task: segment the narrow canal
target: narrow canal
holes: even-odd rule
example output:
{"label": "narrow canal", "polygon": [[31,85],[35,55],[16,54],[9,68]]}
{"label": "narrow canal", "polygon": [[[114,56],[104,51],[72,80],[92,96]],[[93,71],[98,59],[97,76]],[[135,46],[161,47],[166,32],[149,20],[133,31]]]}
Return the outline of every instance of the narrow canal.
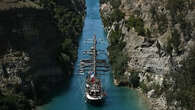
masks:
{"label": "narrow canal", "polygon": [[[128,88],[122,87],[117,87],[113,85],[112,81],[112,77],[110,73],[109,72],[102,76],[103,86],[107,94],[106,100],[104,105],[99,107],[90,105],[86,103],[85,104],[84,93],[83,95],[84,89],[83,84],[84,78],[83,76],[75,75],[78,73],[79,65],[79,61],[82,59],[88,57],[83,55],[82,56],[82,51],[85,50],[89,50],[91,44],[86,43],[85,40],[90,39],[92,39],[94,34],[97,36],[97,42],[99,42],[97,45],[97,49],[106,50],[108,45],[108,43],[101,19],[99,12],[99,0],[86,0],[87,12],[87,13],[83,30],[80,40],[78,52],[78,58],[75,67],[73,78],[72,78],[70,83],[69,88],[62,93],[57,96],[53,99],[47,104],[40,107],[39,109],[44,110],[147,110],[145,105],[143,104],[141,99],[137,96],[136,92]],[[102,59],[104,58],[108,59],[106,54],[102,54],[97,57]]]}

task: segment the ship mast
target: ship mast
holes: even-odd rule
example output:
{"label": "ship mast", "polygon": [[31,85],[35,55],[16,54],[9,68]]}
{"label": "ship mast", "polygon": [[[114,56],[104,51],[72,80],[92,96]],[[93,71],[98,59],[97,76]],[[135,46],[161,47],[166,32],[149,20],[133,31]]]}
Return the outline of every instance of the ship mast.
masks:
{"label": "ship mast", "polygon": [[96,48],[97,41],[96,40],[96,36],[94,34],[93,45],[93,71],[95,76],[96,74],[96,57],[97,53]]}
{"label": "ship mast", "polygon": [[[101,81],[99,75],[103,75],[98,72],[108,72],[109,70],[109,66],[105,59],[97,59],[97,55],[102,54],[100,51],[105,51],[103,50],[97,50],[97,41],[95,34],[93,38],[93,39],[87,41],[91,41],[88,43],[92,43],[90,50],[84,50],[83,53],[84,54],[90,55],[90,57],[91,58],[87,59],[80,60],[80,75],[82,72],[82,75],[87,75],[85,82],[85,96],[88,101],[95,101],[100,102],[98,101],[103,101],[105,94],[104,89],[102,87]],[[84,73],[87,72],[87,74]],[[105,54],[104,52],[103,54]]]}
{"label": "ship mast", "polygon": [[[96,71],[100,72],[104,72],[109,71],[108,66],[109,68],[108,64],[105,59],[97,59],[97,55],[102,53],[98,52],[96,45],[97,47],[97,40],[95,34],[92,40],[85,40],[90,42],[88,43],[92,43],[91,49],[89,50],[84,50],[83,53],[84,54],[90,55],[92,57],[88,59],[84,59],[80,61],[80,73],[84,74],[86,72],[95,74],[93,75],[95,76],[100,75],[96,73],[98,72]],[[103,50],[98,50],[101,51],[105,51]]]}

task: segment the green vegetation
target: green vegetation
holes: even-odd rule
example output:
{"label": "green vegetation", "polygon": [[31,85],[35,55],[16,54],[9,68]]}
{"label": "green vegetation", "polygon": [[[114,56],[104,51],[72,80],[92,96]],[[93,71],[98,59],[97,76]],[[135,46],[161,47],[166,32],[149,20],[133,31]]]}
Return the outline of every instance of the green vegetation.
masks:
{"label": "green vegetation", "polygon": [[[167,7],[166,8],[170,10],[170,12],[171,16],[175,19],[172,20],[176,20],[177,18],[177,14],[175,13],[179,12],[182,13],[185,9],[186,7],[185,2],[186,0],[168,0]],[[190,0],[187,0],[188,1]]]}
{"label": "green vegetation", "polygon": [[110,36],[109,38],[110,42],[110,46],[108,48],[109,53],[110,55],[109,54],[110,63],[112,66],[113,73],[115,77],[119,77],[119,76],[123,75],[124,72],[127,65],[128,58],[127,57],[122,51],[126,44],[123,40],[123,36],[120,29],[117,26],[114,32],[114,30],[112,31]]}
{"label": "green vegetation", "polygon": [[180,36],[177,30],[173,30],[172,35],[172,39],[171,40],[173,47],[176,51],[178,53],[179,50],[178,49],[179,46],[181,41],[180,40]]}
{"label": "green vegetation", "polygon": [[139,83],[140,77],[139,76],[139,72],[134,71],[130,71],[131,75],[129,79],[129,83],[135,88],[139,87],[140,85],[140,81]]}
{"label": "green vegetation", "polygon": [[[78,6],[74,6],[70,0],[60,1],[62,0],[41,0],[39,4],[43,8],[25,8],[27,7],[19,8],[12,8],[8,10],[0,10],[0,27],[1,31],[0,35],[1,37],[0,44],[1,56],[10,48],[14,50],[24,52],[30,55],[30,62],[28,65],[30,69],[24,73],[22,73],[22,84],[17,86],[16,88],[12,88],[13,92],[13,95],[7,94],[3,94],[0,98],[0,107],[1,110],[28,110],[27,106],[31,108],[29,100],[33,100],[35,103],[35,105],[43,104],[50,100],[57,91],[60,86],[64,86],[66,82],[71,74],[73,70],[73,66],[75,59],[76,61],[78,42],[79,36],[82,30],[83,22],[84,9],[81,9],[82,7],[80,3],[76,0],[75,1]],[[60,66],[62,66],[66,72],[61,72]],[[31,80],[34,84],[34,92],[32,89]],[[47,68],[51,67],[51,71]],[[16,96],[18,99],[14,100]]]}
{"label": "green vegetation", "polygon": [[172,44],[171,40],[172,42],[172,38],[169,38],[167,44],[166,48],[165,46],[165,51],[170,55],[172,55],[172,51],[173,49]]}
{"label": "green vegetation", "polygon": [[60,55],[58,57],[59,63],[60,61],[64,69],[64,70],[68,71],[66,70],[71,70],[73,66],[73,62],[75,61],[77,54],[77,52],[75,48],[71,39],[67,39],[61,44],[60,51]]}
{"label": "green vegetation", "polygon": [[160,34],[162,34],[167,31],[168,25],[168,20],[165,14],[160,14],[162,15],[156,15],[159,17],[156,17],[156,21],[157,21],[159,26],[158,30]]}
{"label": "green vegetation", "polygon": [[109,1],[110,1],[111,4],[113,8],[112,13],[107,16],[106,17],[105,19],[102,15],[102,20],[104,24],[105,27],[107,27],[111,25],[112,25],[112,23],[117,21],[117,22],[121,21],[124,17],[125,15],[119,8],[119,7],[121,3],[121,1],[119,0],[100,0],[101,3],[105,3]]}
{"label": "green vegetation", "polygon": [[175,96],[176,94],[176,99],[181,100],[183,106],[184,106],[190,110],[194,110],[195,106],[194,104],[195,100],[195,73],[194,75],[195,71],[194,69],[195,65],[195,44],[194,46],[191,50],[191,52],[188,58],[186,58],[183,62],[183,66],[178,72],[178,73],[173,74],[174,77],[176,81],[176,91],[177,89]]}
{"label": "green vegetation", "polygon": [[172,50],[175,49],[175,50],[178,55],[179,51],[179,46],[181,41],[180,40],[180,35],[179,35],[177,30],[173,30],[173,33],[172,31],[171,36],[168,40],[166,50],[169,55],[172,55]]}
{"label": "green vegetation", "polygon": [[106,3],[110,0],[100,0],[100,4]]}
{"label": "green vegetation", "polygon": [[[191,36],[191,35],[187,33],[191,33],[191,25],[184,20],[186,19],[184,19],[187,14],[189,9],[191,9],[191,6],[194,4],[190,1],[192,0],[168,0],[167,4],[166,5],[166,9],[161,9],[162,11],[164,10],[168,10],[170,12],[172,24],[172,26],[179,23],[180,25],[181,23],[180,28],[183,32],[185,35],[186,36]],[[167,16],[169,13],[163,13],[165,12],[159,13],[155,10],[158,10],[156,6],[152,6],[150,9],[150,13],[152,14],[152,17],[154,21],[154,23],[157,22],[158,24],[158,31],[160,34],[164,34],[167,31],[168,27],[168,20]],[[190,37],[186,38],[186,39],[190,39],[188,38]]]}
{"label": "green vegetation", "polygon": [[64,67],[65,65],[65,70],[72,70],[73,63],[76,59],[77,51],[78,39],[79,35],[82,30],[82,24],[83,26],[82,20],[82,16],[78,14],[79,13],[75,11],[75,7],[72,6],[67,4],[71,4],[71,1],[57,1],[53,0],[51,1],[45,0],[41,0],[41,2],[40,4],[42,5],[51,12],[52,16],[54,16],[55,22],[59,30],[62,34],[64,36],[65,36],[64,40],[61,45],[59,51],[58,59]]}
{"label": "green vegetation", "polygon": [[121,21],[124,17],[124,13],[122,12],[120,11],[122,10],[116,9],[115,8],[110,16],[111,23],[112,22],[117,21],[117,22]]}
{"label": "green vegetation", "polygon": [[150,90],[151,90],[144,82],[140,82],[139,88],[140,87],[144,93],[146,93]]}
{"label": "green vegetation", "polygon": [[117,9],[114,9],[110,15],[105,18],[102,16],[102,20],[104,24],[105,27],[107,27],[111,25],[112,25],[113,22],[117,21],[117,22],[121,21],[124,17],[125,16],[123,12],[122,13],[119,9],[115,8]]}
{"label": "green vegetation", "polygon": [[146,35],[149,39],[151,36],[151,32],[148,28],[146,31]]}
{"label": "green vegetation", "polygon": [[101,5],[102,4],[105,3],[110,2],[110,3],[114,9],[120,8],[118,7],[121,5],[121,1],[119,0],[100,0]]}
{"label": "green vegetation", "polygon": [[[146,36],[144,35],[146,35],[146,30],[144,28],[144,22],[141,18],[137,18],[133,16],[129,16],[131,17],[126,21],[126,27],[129,28],[129,29],[134,27],[136,32],[138,33],[138,35]],[[149,34],[150,33],[147,34],[148,36]]]}
{"label": "green vegetation", "polygon": [[[108,47],[110,63],[112,66],[112,71],[114,75],[115,78],[120,81],[124,81],[127,79],[124,79],[124,73],[127,66],[128,57],[124,54],[123,50],[126,45],[126,42],[124,41],[123,40],[124,35],[122,33],[120,27],[119,29],[119,24],[116,24],[115,27],[115,29],[111,31],[109,39],[110,43],[109,47]],[[124,19],[125,15],[119,8],[121,1],[119,0],[101,0],[101,3],[104,3],[110,1],[111,4],[113,8],[113,10],[111,14],[105,18],[102,15],[102,19],[105,27],[111,26],[113,23],[114,22],[118,22]],[[132,78],[131,81],[133,82],[133,86],[137,86],[136,83],[137,83],[136,81],[137,79]],[[139,28],[138,26],[137,29]],[[136,78],[136,73],[135,76]]]}
{"label": "green vegetation", "polygon": [[157,84],[153,83],[151,86],[155,91],[155,96],[158,97],[164,92],[161,90],[163,90],[159,84]]}
{"label": "green vegetation", "polygon": [[[77,57],[77,53],[78,39],[80,34],[82,30],[83,23],[82,22],[82,15],[78,13],[75,9],[77,7],[72,6],[72,4],[70,0],[66,1],[54,1],[42,0],[40,3],[49,11],[54,23],[57,27],[57,29],[59,32],[60,33],[58,37],[60,38],[62,42],[59,43],[61,43],[57,48],[57,59],[62,67],[66,73],[67,74],[55,75],[56,76],[38,75],[40,76],[36,77],[35,84],[39,84],[42,83],[42,87],[39,87],[39,94],[43,94],[48,91],[50,91],[50,89],[43,86],[50,84],[52,85],[49,80],[48,77],[53,77],[57,79],[58,79],[58,81],[54,81],[55,84],[60,85],[59,83],[64,80],[68,80],[68,76],[71,75],[72,71],[73,71],[74,61],[75,61]],[[52,96],[50,96],[46,94],[43,98],[44,100],[48,100],[48,98]],[[42,103],[41,100],[40,103]]]}
{"label": "green vegetation", "polygon": [[[163,90],[161,91],[165,91],[166,96],[167,98],[168,104],[172,104],[170,103],[175,99],[179,102],[180,102],[181,106],[187,108],[187,110],[194,110],[195,106],[194,107],[195,97],[195,69],[194,71],[195,63],[195,47],[194,45],[192,49],[191,47],[191,52],[187,58],[183,60],[181,68],[177,68],[175,72],[171,73],[170,76],[166,76],[166,79],[169,79],[170,77],[174,78],[175,83],[174,85],[166,82],[165,80],[163,83],[164,87],[162,88]],[[173,91],[170,89],[171,87],[173,90]]]}
{"label": "green vegetation", "polygon": [[121,6],[121,1],[119,0],[111,0],[110,3],[114,9],[119,8],[120,4]]}
{"label": "green vegetation", "polygon": [[168,0],[168,2],[166,6],[166,7],[170,12],[172,19],[172,25],[179,23],[182,24],[181,26],[181,29],[185,29],[186,28],[182,28],[182,26],[183,26],[188,23],[185,22],[185,19],[184,19],[188,12],[188,10],[189,10],[193,7],[191,7],[193,4],[194,3],[190,0]]}
{"label": "green vegetation", "polygon": [[186,15],[188,14],[189,10],[194,9],[191,7],[195,4],[190,0],[169,0],[167,5],[166,7],[170,12],[172,19],[172,23],[173,27],[174,25],[179,23],[180,24],[180,28],[181,30],[184,34],[185,40],[187,41],[191,38],[192,38],[191,34],[188,34],[192,32],[193,26],[188,22],[190,21],[185,20]]}
{"label": "green vegetation", "polygon": [[11,96],[13,95],[9,96],[5,96],[7,97],[3,96],[0,96],[1,101],[0,99],[0,106],[1,104],[0,109],[3,110],[15,110],[19,109],[20,110],[31,110],[31,105],[30,107],[29,102],[26,102],[28,101],[23,98],[25,97]]}
{"label": "green vegetation", "polygon": [[[182,110],[184,107],[188,110],[195,110],[195,69],[195,45],[191,50],[190,55],[182,62],[183,68],[176,68],[176,72],[168,74],[171,75],[166,77],[161,87],[157,84],[147,85],[143,82],[139,82],[139,78],[137,72],[131,72],[132,74],[129,80],[133,87],[140,87],[146,93],[154,88],[156,98],[162,94],[165,94],[168,102],[168,104],[172,104],[175,99],[179,102],[176,103],[181,103]],[[166,9],[161,9],[162,12],[157,12],[159,6],[151,6],[150,12],[154,21],[154,25],[159,27],[152,31],[153,32],[160,33],[162,36],[168,29],[172,28],[171,33],[167,43],[166,48],[167,53],[172,55],[174,49],[178,55],[182,52],[181,40],[182,33],[184,38],[183,40],[188,41],[192,38],[191,34],[193,29],[193,27],[190,22],[185,19],[187,14],[189,10],[193,8],[193,4],[191,0],[168,0],[168,2],[164,4]],[[114,75],[120,77],[123,73],[125,69],[126,63],[124,59],[126,59],[124,55],[120,54],[123,49],[123,40],[123,36],[119,28],[111,32],[109,52],[110,52],[110,62],[111,62]],[[126,27],[130,29],[134,28],[136,32],[140,35],[144,36],[151,37],[151,32],[149,29],[144,29],[144,21],[140,18],[135,17],[131,16],[126,22]],[[112,13],[112,17],[104,19],[103,20],[105,27],[111,26],[115,21],[121,21],[121,19],[120,14],[116,13]],[[136,14],[139,15],[139,13],[137,10]],[[115,5],[114,2],[110,5]],[[118,6],[116,2],[116,8]],[[179,30],[177,26],[180,26]],[[108,0],[103,0],[106,1]],[[147,81],[150,82],[152,81]]]}
{"label": "green vegetation", "polygon": [[166,16],[166,14],[159,13],[155,10],[157,10],[155,6],[153,6],[150,8],[150,12],[152,15],[152,20],[153,18],[154,22],[157,22],[159,27],[158,26],[158,31],[161,35],[162,34],[167,31],[168,25],[168,20]]}

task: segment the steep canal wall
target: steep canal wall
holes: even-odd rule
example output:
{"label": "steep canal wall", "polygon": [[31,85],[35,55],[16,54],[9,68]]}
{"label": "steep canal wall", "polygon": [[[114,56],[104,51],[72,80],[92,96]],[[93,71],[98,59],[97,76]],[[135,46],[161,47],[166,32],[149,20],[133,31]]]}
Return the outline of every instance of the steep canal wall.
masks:
{"label": "steep canal wall", "polygon": [[195,62],[194,58],[195,48],[194,44],[195,28],[194,20],[195,20],[194,0],[130,0],[101,0],[101,13],[105,29],[107,31],[110,44],[108,48],[110,61],[112,66],[112,70],[116,84],[126,84],[138,89],[146,96],[151,105],[151,110],[195,110],[195,97],[194,86],[195,82],[194,77],[194,72]]}
{"label": "steep canal wall", "polygon": [[85,12],[85,0],[67,0],[63,1],[59,0],[54,1],[44,0],[26,0],[28,1],[20,0],[2,0],[0,3],[0,110],[31,110],[37,105],[43,104],[49,101],[59,89],[66,84],[69,78],[73,71],[74,63],[77,57],[78,41],[80,35],[82,30],[84,20]]}

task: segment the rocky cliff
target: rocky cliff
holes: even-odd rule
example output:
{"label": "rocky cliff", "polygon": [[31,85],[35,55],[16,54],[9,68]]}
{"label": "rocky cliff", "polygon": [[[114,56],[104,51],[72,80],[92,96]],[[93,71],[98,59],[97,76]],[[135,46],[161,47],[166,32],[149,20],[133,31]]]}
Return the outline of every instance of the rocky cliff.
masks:
{"label": "rocky cliff", "polygon": [[110,43],[109,49],[110,60],[112,67],[115,80],[115,83],[120,84],[129,84],[133,87],[144,93],[151,106],[152,110],[195,110],[195,100],[194,87],[195,83],[194,78],[195,78],[194,74],[195,62],[194,57],[195,47],[194,43],[195,35],[195,0],[101,0],[101,14],[106,31],[107,30]]}
{"label": "rocky cliff", "polygon": [[78,40],[82,29],[85,13],[85,4],[84,0],[64,0],[66,1],[56,0],[2,0],[0,3],[1,8],[0,9],[0,106],[0,110],[31,110],[37,105],[43,104],[50,100],[61,87],[68,83],[68,80],[73,70],[74,61],[76,60],[77,54]]}

